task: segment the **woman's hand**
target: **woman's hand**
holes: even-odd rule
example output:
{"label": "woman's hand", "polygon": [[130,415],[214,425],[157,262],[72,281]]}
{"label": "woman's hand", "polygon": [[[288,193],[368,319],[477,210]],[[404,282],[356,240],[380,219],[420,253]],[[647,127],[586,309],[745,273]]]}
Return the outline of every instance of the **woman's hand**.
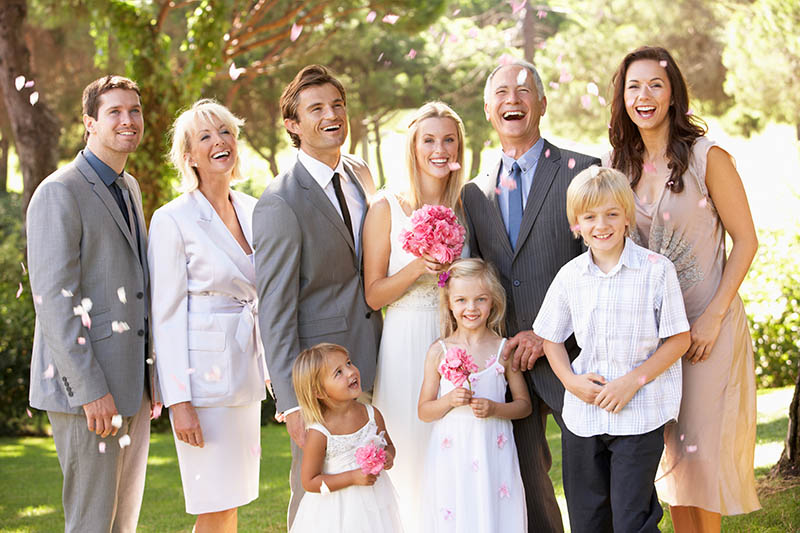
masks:
{"label": "woman's hand", "polygon": [[475,417],[478,418],[488,418],[494,416],[496,409],[496,403],[486,398],[472,398],[469,403]]}
{"label": "woman's hand", "polygon": [[463,387],[457,387],[445,395],[447,396],[449,406],[452,408],[469,405],[472,398],[473,392]]}
{"label": "woman's hand", "polygon": [[196,411],[189,401],[175,404],[169,407],[173,413],[173,426],[178,439],[190,445],[202,448],[204,445],[202,430],[200,426]]}
{"label": "woman's hand", "polygon": [[426,254],[424,254],[417,260],[421,261],[424,270],[422,273],[438,274],[448,269],[450,265],[437,262],[434,258]]}
{"label": "woman's hand", "polygon": [[691,344],[685,356],[686,360],[692,364],[704,361],[709,357],[712,349],[720,332],[721,326],[722,318],[713,314],[706,310],[694,323],[691,327],[690,333],[691,337]]}

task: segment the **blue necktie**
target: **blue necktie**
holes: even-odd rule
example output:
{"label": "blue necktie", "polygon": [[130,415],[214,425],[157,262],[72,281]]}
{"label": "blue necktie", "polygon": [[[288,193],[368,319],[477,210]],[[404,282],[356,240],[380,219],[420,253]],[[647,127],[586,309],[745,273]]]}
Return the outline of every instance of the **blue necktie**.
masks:
{"label": "blue necktie", "polygon": [[513,162],[511,176],[517,186],[513,189],[509,188],[508,226],[507,230],[512,249],[516,249],[516,245],[521,225],[523,210],[521,169],[517,162]]}

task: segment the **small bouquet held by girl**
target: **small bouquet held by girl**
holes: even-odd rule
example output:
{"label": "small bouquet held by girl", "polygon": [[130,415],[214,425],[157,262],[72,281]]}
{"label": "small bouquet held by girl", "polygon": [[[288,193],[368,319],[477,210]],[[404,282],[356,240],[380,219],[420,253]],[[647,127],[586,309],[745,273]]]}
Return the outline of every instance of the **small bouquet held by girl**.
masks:
{"label": "small bouquet held by girl", "polygon": [[[439,205],[425,205],[412,213],[410,221],[411,225],[410,229],[401,231],[400,238],[403,250],[417,257],[431,258],[441,265],[448,265],[461,256],[466,230],[459,222],[453,210],[447,207]],[[447,272],[442,272],[439,276],[439,286],[443,285],[447,278]]]}

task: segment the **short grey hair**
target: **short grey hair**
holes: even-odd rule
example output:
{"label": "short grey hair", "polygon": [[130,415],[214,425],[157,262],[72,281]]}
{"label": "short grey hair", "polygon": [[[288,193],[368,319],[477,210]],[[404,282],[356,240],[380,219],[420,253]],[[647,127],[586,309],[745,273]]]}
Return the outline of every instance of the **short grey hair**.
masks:
{"label": "short grey hair", "polygon": [[485,84],[484,93],[484,102],[485,104],[489,102],[491,87],[491,82],[496,73],[502,68],[508,66],[518,66],[526,69],[533,78],[540,101],[545,97],[544,87],[540,76],[535,66],[530,62],[520,59],[516,59],[512,61],[504,64],[498,65],[488,76]]}

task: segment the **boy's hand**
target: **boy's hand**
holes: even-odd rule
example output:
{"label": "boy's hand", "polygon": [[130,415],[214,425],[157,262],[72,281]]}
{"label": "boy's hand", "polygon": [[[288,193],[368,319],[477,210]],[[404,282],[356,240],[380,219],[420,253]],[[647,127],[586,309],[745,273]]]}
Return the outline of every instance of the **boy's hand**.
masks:
{"label": "boy's hand", "polygon": [[448,401],[449,405],[453,408],[462,406],[469,405],[472,397],[473,392],[463,387],[457,387],[447,394]]}
{"label": "boy's hand", "polygon": [[638,391],[644,383],[630,375],[625,375],[608,383],[595,398],[594,404],[611,413],[619,413]]}
{"label": "boy's hand", "polygon": [[353,485],[369,486],[374,485],[377,479],[377,475],[371,474],[364,474],[360,468],[352,471],[353,475]]}
{"label": "boy's hand", "polygon": [[567,388],[571,393],[583,401],[590,404],[595,404],[598,396],[604,389],[607,380],[598,374],[592,373],[587,374],[575,375]]}
{"label": "boy's hand", "polygon": [[475,417],[480,418],[486,418],[494,416],[496,406],[494,401],[484,398],[472,398],[469,403]]}

